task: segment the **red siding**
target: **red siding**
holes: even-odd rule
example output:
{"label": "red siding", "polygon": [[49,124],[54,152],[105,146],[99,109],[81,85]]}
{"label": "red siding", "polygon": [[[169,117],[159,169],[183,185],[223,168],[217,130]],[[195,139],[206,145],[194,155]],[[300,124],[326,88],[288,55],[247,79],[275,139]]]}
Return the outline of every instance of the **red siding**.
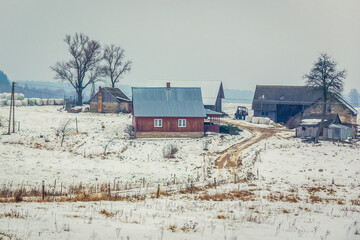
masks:
{"label": "red siding", "polygon": [[[156,131],[165,132],[203,132],[204,130],[204,118],[200,117],[134,117],[134,126],[136,131],[139,132],[152,132]],[[162,127],[154,127],[154,119],[162,119]],[[178,120],[181,119],[186,119],[186,127],[178,127]]]}

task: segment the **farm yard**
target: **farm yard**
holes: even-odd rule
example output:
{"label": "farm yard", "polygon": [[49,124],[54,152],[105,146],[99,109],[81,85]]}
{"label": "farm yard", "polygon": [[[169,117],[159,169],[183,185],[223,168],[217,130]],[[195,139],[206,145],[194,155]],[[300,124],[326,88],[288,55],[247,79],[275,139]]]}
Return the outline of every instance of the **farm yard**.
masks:
{"label": "farm yard", "polygon": [[[131,139],[127,129],[131,122],[131,116],[124,114],[108,114],[102,115],[90,113],[71,114],[60,110],[59,106],[16,107],[16,121],[20,121],[20,131],[13,134],[0,136],[1,177],[0,239],[217,239],[360,239],[360,142],[354,144],[324,141],[318,144],[306,143],[294,137],[293,131],[258,125],[232,120],[235,104],[224,104],[224,110],[231,116],[223,121],[259,129],[270,128],[274,134],[249,145],[240,152],[236,168],[227,162],[219,167],[215,162],[237,143],[240,147],[248,143],[254,136],[246,129],[238,135],[210,134],[204,138],[194,139]],[[16,202],[16,190],[25,189],[39,193],[43,179],[48,193],[43,203],[40,195],[25,197]],[[1,133],[7,133],[8,107],[0,107]],[[61,147],[61,130],[69,120],[66,135]],[[159,199],[155,197],[160,183]],[[107,196],[107,183],[111,192]],[[214,187],[214,177],[218,183]]]}

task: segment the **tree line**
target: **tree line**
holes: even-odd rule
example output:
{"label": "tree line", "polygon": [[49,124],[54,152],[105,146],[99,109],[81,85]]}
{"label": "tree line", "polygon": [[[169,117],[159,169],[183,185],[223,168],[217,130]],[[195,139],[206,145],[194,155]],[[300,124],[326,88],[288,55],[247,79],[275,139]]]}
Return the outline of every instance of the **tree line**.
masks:
{"label": "tree line", "polygon": [[77,94],[77,105],[82,105],[83,101],[83,90],[90,85],[94,88],[96,82],[101,81],[110,81],[111,87],[115,87],[123,75],[131,70],[132,61],[124,61],[125,55],[125,50],[118,46],[113,45],[113,44],[102,47],[98,41],[89,39],[89,37],[82,33],[76,33],[72,36],[68,34],[63,41],[68,45],[68,50],[71,56],[70,60],[58,62],[53,66],[49,67],[55,72],[55,79],[58,79],[62,81],[68,81],[74,88]]}

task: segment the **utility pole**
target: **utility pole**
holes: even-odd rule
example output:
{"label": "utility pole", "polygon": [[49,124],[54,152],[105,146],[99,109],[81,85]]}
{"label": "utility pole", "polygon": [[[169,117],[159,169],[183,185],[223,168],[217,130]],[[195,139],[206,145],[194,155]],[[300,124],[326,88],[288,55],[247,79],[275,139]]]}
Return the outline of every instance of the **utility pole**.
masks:
{"label": "utility pole", "polygon": [[13,112],[13,133],[15,133],[15,82],[12,82],[12,96]]}
{"label": "utility pole", "polygon": [[9,121],[8,130],[8,135],[10,135],[11,123],[11,117],[13,111],[13,132],[15,132],[15,122],[14,105],[15,105],[14,100],[14,87],[15,83],[13,81],[12,83],[12,92],[10,102],[11,100],[10,105]]}

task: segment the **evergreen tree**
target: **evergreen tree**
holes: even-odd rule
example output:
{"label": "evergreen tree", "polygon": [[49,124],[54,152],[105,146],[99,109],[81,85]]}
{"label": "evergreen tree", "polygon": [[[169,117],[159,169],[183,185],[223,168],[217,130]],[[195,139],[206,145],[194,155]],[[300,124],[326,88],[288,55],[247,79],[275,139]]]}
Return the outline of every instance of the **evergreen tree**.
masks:
{"label": "evergreen tree", "polygon": [[0,71],[0,93],[5,92],[11,91],[10,90],[10,82],[6,74],[2,71]]}

